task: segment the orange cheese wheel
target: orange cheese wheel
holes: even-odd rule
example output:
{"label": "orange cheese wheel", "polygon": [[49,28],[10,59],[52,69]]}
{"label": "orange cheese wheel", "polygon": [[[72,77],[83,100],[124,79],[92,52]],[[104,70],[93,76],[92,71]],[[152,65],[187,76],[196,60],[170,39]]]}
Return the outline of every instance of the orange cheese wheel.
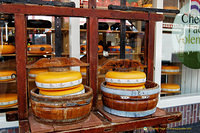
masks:
{"label": "orange cheese wheel", "polygon": [[44,72],[48,72],[48,69],[30,69],[29,73],[29,77],[34,78],[35,78],[37,74]]}
{"label": "orange cheese wheel", "polygon": [[10,81],[15,79],[16,75],[16,71],[12,70],[0,70],[0,81],[4,82],[5,81]]}
{"label": "orange cheese wheel", "polygon": [[169,9],[174,10],[178,10],[178,7],[172,6],[164,6],[164,9]]}
{"label": "orange cheese wheel", "polygon": [[40,94],[44,95],[53,96],[63,96],[66,95],[64,96],[68,95],[68,96],[72,95],[76,95],[85,93],[84,87],[83,84],[79,84],[81,85],[72,88],[72,87],[69,89],[55,90],[39,90]]}
{"label": "orange cheese wheel", "polygon": [[162,66],[162,72],[165,73],[179,73],[180,71],[180,70],[179,66]]}
{"label": "orange cheese wheel", "polygon": [[45,72],[37,74],[36,79],[35,77],[36,86],[40,88],[42,88],[48,90],[48,89],[51,90],[60,88],[64,88],[78,85],[82,83],[82,76],[80,72],[74,71],[68,71],[64,72]]}
{"label": "orange cheese wheel", "polygon": [[0,94],[0,108],[4,108],[11,107],[17,105],[17,94]]}
{"label": "orange cheese wheel", "polygon": [[[86,45],[81,45],[80,48],[80,52],[82,53],[86,53]],[[102,53],[103,51],[103,46],[102,45],[98,45],[98,53]]]}
{"label": "orange cheese wheel", "polygon": [[52,46],[47,44],[43,44],[41,45],[31,45],[27,47],[27,50],[29,54],[45,54],[52,53]]}
{"label": "orange cheese wheel", "polygon": [[142,6],[145,8],[151,8],[152,6],[152,4],[146,4]]}
{"label": "orange cheese wheel", "polygon": [[[111,53],[120,53],[120,46],[109,46],[108,48],[108,52]],[[132,48],[129,46],[125,46],[125,52],[127,53],[131,53],[132,52]]]}
{"label": "orange cheese wheel", "polygon": [[107,72],[105,76],[105,80],[108,85],[119,86],[137,86],[144,85],[146,81],[146,74],[143,72],[137,71],[125,72],[121,72],[109,71],[111,72]]}
{"label": "orange cheese wheel", "polygon": [[0,43],[0,54],[8,54],[15,53],[15,46],[11,45],[1,45]]}
{"label": "orange cheese wheel", "polygon": [[180,86],[177,84],[167,84],[163,83],[162,85],[161,83],[161,89],[163,92],[176,93],[180,91]]}

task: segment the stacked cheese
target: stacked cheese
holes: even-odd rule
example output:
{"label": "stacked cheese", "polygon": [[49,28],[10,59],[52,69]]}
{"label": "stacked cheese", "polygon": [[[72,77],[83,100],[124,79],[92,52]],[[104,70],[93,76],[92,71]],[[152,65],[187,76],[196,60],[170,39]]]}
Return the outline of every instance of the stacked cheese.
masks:
{"label": "stacked cheese", "polygon": [[[6,108],[11,107],[17,105],[17,94],[7,93],[9,94],[0,94],[0,108]],[[16,77],[16,71],[12,70],[0,70],[0,82],[5,82],[14,80]]]}
{"label": "stacked cheese", "polygon": [[80,72],[72,71],[69,71],[65,72],[45,72],[37,74],[36,78],[35,79],[36,85],[39,90],[40,94],[44,95],[53,96],[73,95],[81,94],[85,93],[85,90],[83,84],[81,84],[82,82],[82,76]]}
{"label": "stacked cheese", "polygon": [[138,71],[124,72],[117,72],[111,71],[107,73],[105,77],[105,82],[106,80],[107,86],[108,86],[112,88],[121,89],[129,89],[133,90],[138,89],[144,89],[145,87],[144,85],[146,81],[146,74],[143,72]]}

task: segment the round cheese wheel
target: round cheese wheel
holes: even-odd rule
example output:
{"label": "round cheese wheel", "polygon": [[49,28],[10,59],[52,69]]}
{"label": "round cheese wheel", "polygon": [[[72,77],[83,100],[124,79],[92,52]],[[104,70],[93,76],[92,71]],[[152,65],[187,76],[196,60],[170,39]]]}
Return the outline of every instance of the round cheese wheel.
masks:
{"label": "round cheese wheel", "polygon": [[[82,53],[86,53],[86,45],[81,45],[80,48],[80,52]],[[103,51],[103,46],[102,45],[98,45],[98,53],[102,53]]]}
{"label": "round cheese wheel", "polygon": [[40,94],[44,95],[53,96],[62,96],[66,95],[64,96],[69,95],[67,96],[72,95],[76,95],[85,93],[85,90],[83,84],[78,85],[80,86],[74,87],[70,89],[56,90],[57,91],[53,90],[39,90]]}
{"label": "round cheese wheel", "polygon": [[125,90],[123,89],[130,90],[136,90],[145,89],[145,85],[135,86],[118,86],[110,85],[106,85],[107,88],[120,89]]}
{"label": "round cheese wheel", "polygon": [[10,81],[15,79],[16,75],[16,71],[12,70],[0,70],[0,81]]}
{"label": "round cheese wheel", "polygon": [[[82,76],[86,76],[86,71],[87,71],[86,67],[80,67],[80,71],[82,75]],[[97,70],[99,75],[100,72],[100,69]]]}
{"label": "round cheese wheel", "polygon": [[31,54],[47,54],[52,52],[52,46],[47,44],[43,44],[41,45],[29,45],[27,48],[28,53]]}
{"label": "round cheese wheel", "polygon": [[46,72],[40,73],[36,76],[35,80],[36,84],[37,87],[49,89],[60,88],[62,88],[74,86],[82,83],[82,76],[80,72],[74,71],[68,71],[66,72]]}
{"label": "round cheese wheel", "polygon": [[165,73],[176,73],[180,72],[180,70],[179,66],[162,66],[162,72]]}
{"label": "round cheese wheel", "polygon": [[144,85],[146,81],[146,74],[143,72],[137,71],[125,72],[121,72],[109,71],[111,72],[107,72],[105,76],[105,81],[106,81],[108,85],[121,86],[135,86]]}
{"label": "round cheese wheel", "polygon": [[11,107],[17,105],[17,94],[0,94],[0,108],[4,108]]}
{"label": "round cheese wheel", "polygon": [[180,86],[177,84],[167,84],[163,83],[162,85],[161,83],[161,90],[165,92],[175,93],[180,91]]}
{"label": "round cheese wheel", "polygon": [[178,7],[172,6],[164,6],[164,9],[169,9],[174,10],[178,10]]}
{"label": "round cheese wheel", "polygon": [[15,46],[11,45],[0,45],[0,54],[8,54],[15,53]]}
{"label": "round cheese wheel", "polygon": [[[108,48],[108,52],[113,53],[120,53],[120,46],[109,46]],[[129,46],[125,46],[125,52],[127,53],[131,53],[132,52],[132,48]]]}
{"label": "round cheese wheel", "polygon": [[35,78],[37,74],[44,72],[48,72],[48,69],[30,69],[29,74],[29,75],[31,78]]}
{"label": "round cheese wheel", "polygon": [[145,8],[151,8],[152,6],[152,4],[146,4],[142,6]]}

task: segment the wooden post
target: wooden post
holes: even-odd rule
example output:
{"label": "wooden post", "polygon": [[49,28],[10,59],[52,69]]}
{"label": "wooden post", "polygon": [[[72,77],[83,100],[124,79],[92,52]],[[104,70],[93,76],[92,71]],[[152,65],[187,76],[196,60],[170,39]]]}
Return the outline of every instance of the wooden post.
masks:
{"label": "wooden post", "polygon": [[[98,56],[98,21],[97,17],[89,17],[87,20],[87,61],[89,64],[89,72],[87,76],[87,81],[89,85],[93,90],[93,106],[95,110],[96,108],[96,107],[98,96],[98,86],[97,88],[98,82],[97,72]],[[89,8],[95,8],[96,6],[96,0],[89,0],[89,4],[88,2]]]}
{"label": "wooden post", "polygon": [[15,14],[15,35],[16,53],[16,63],[17,77],[16,79],[17,83],[18,101],[18,114],[19,120],[24,120],[28,119],[28,113],[27,104],[28,106],[27,97],[27,75],[26,71],[27,53],[27,33],[26,29],[27,25],[26,22],[26,18],[24,14]]}
{"label": "wooden post", "polygon": [[147,63],[148,67],[147,74],[147,79],[153,81],[154,65],[154,45],[155,29],[155,22],[153,21],[149,21],[148,24],[148,32],[146,32],[148,35],[148,44],[147,48],[148,52],[146,58],[147,56]]}

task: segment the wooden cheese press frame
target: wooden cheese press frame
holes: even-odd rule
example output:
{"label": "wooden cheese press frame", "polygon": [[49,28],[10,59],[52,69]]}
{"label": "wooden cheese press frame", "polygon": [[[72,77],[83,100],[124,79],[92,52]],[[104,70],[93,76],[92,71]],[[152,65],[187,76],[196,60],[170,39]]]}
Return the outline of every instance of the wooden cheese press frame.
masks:
{"label": "wooden cheese press frame", "polygon": [[[24,132],[29,130],[28,127],[28,108],[27,85],[27,72],[26,68],[27,58],[27,36],[26,15],[44,15],[49,16],[72,17],[87,17],[87,27],[88,25],[87,32],[87,60],[89,64],[88,84],[93,90],[94,97],[93,106],[96,107],[97,103],[97,78],[98,48],[98,19],[115,19],[126,20],[131,19],[144,21],[146,22],[145,39],[145,63],[148,67],[147,72],[147,80],[153,80],[154,53],[154,43],[155,21],[163,21],[163,15],[157,14],[155,13],[141,12],[112,10],[104,10],[96,9],[96,0],[89,0],[88,4],[89,8],[88,9],[80,8],[57,7],[53,6],[28,5],[22,4],[0,4],[0,12],[7,14],[14,14],[15,20],[15,33],[16,53],[16,59],[17,81],[18,103],[18,114],[20,126],[20,132]],[[179,120],[181,116],[180,114],[173,121]],[[131,126],[130,122],[127,126]]]}

